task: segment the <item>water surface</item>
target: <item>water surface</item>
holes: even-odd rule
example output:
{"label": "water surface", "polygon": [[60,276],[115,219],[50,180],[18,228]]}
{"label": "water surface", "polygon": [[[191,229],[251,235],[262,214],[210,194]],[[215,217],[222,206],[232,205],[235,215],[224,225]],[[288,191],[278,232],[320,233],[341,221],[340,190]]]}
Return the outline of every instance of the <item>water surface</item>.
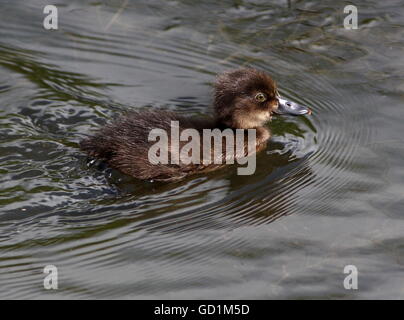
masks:
{"label": "water surface", "polygon": [[[0,14],[0,298],[214,298],[301,299],[324,298],[404,298],[404,168],[404,74],[404,8],[401,1],[362,1],[358,4],[359,30],[345,30],[343,8],[349,2],[321,1],[281,1],[57,1],[60,29],[48,32],[42,25],[45,1],[2,1]],[[251,176],[238,176],[235,166],[170,184],[139,182],[105,167],[89,166],[86,156],[79,151],[78,142],[97,128],[126,110],[145,108],[164,108],[188,115],[205,115],[211,112],[211,85],[217,72],[241,66],[250,66],[267,71],[277,80],[281,94],[295,101],[311,106],[315,113],[311,117],[277,118],[272,121],[273,141],[257,158],[257,172]],[[43,268],[50,264],[58,266],[60,289],[48,291],[43,288]],[[359,290],[344,290],[345,265],[355,265],[359,272]]]}

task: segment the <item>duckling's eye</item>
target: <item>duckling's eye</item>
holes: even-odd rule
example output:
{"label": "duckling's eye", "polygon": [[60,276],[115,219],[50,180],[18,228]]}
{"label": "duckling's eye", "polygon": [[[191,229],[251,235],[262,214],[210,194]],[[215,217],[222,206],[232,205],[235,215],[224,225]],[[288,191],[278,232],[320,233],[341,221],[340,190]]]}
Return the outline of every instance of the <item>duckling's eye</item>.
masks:
{"label": "duckling's eye", "polygon": [[255,96],[256,101],[261,102],[267,101],[265,100],[267,99],[265,94],[263,93],[257,93]]}

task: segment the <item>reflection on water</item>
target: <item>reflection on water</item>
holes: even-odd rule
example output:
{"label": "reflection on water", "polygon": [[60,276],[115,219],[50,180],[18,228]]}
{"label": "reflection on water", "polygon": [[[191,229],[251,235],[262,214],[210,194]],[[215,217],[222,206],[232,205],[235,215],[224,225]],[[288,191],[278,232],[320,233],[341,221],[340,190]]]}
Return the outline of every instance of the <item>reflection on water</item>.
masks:
{"label": "reflection on water", "polygon": [[[333,1],[293,1],[289,9],[286,1],[263,2],[251,1],[117,1],[103,2],[59,1],[59,31],[45,31],[42,27],[44,0],[29,1],[7,1],[2,4],[0,26],[0,297],[13,298],[322,298],[402,298],[402,266],[403,152],[402,134],[404,80],[400,67],[403,63],[403,9],[399,1],[384,3],[366,1],[358,5],[360,30],[343,30],[343,6]],[[274,119],[270,125],[274,135],[271,145],[257,157],[257,172],[251,176],[237,176],[235,166],[170,184],[136,181],[100,164],[89,166],[86,157],[78,150],[78,141],[125,110],[140,108],[163,108],[189,115],[204,115],[210,113],[211,85],[217,72],[246,65],[266,70],[277,80],[282,95],[312,108],[315,113],[310,117]],[[43,290],[43,266],[55,264],[60,272],[59,291],[51,292]],[[343,289],[343,267],[349,264],[357,265],[360,275],[358,292]]]}

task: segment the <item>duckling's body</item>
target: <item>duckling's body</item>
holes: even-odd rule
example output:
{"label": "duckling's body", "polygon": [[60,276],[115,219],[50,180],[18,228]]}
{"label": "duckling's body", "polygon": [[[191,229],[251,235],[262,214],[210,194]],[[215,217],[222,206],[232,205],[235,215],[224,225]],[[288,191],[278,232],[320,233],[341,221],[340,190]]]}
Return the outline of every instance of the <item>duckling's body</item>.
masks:
{"label": "duckling's body", "polygon": [[[155,141],[149,141],[149,134],[152,129],[162,129],[170,135],[172,121],[178,121],[179,125],[179,133],[186,129],[195,129],[202,134],[203,129],[214,129],[218,126],[214,119],[203,119],[182,117],[175,113],[163,110],[149,111],[137,112],[135,111],[129,112],[112,123],[105,126],[94,136],[81,142],[81,148],[91,156],[105,161],[112,167],[119,170],[124,173],[139,179],[145,180],[148,179],[159,181],[163,181],[178,180],[192,173],[200,172],[204,170],[217,168],[219,165],[185,164],[181,162],[178,164],[161,164],[155,165],[150,162],[148,153]],[[186,143],[180,141],[178,150]],[[176,150],[169,150],[170,155]]]}
{"label": "duckling's body", "polygon": [[[279,110],[279,97],[275,84],[271,78],[263,72],[253,69],[239,69],[222,74],[218,77],[215,86],[215,117],[210,119],[188,118],[172,112],[162,110],[129,112],[112,123],[103,127],[93,136],[80,142],[81,149],[91,156],[105,161],[112,167],[126,174],[142,180],[170,181],[180,179],[188,175],[216,169],[224,165],[228,154],[223,143],[222,154],[222,163],[205,163],[201,160],[197,163],[186,163],[181,160],[177,163],[155,164],[150,161],[149,150],[156,141],[150,141],[149,134],[154,129],[162,129],[170,135],[173,122],[178,122],[179,134],[186,129],[196,129],[201,138],[200,145],[202,151],[203,147],[202,135],[205,129],[229,129],[234,132],[238,129],[256,129],[255,152],[264,149],[270,137],[270,130],[263,125],[270,120],[272,114]],[[173,142],[169,139],[168,153],[171,159],[188,141],[179,141],[179,148],[173,148]],[[248,152],[246,143],[243,153],[236,154],[234,158],[246,156]]]}

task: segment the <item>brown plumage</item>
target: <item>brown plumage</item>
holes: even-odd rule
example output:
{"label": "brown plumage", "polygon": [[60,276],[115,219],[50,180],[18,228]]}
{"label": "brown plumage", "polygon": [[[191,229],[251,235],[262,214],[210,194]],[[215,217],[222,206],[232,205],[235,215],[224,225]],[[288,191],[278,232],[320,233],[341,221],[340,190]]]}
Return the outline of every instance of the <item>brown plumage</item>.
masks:
{"label": "brown plumage", "polygon": [[[156,142],[148,141],[149,132],[153,129],[157,128],[165,130],[170,137],[170,127],[171,121],[179,121],[179,131],[192,127],[202,133],[203,129],[256,129],[256,138],[257,150],[263,149],[270,136],[269,130],[263,125],[271,119],[271,114],[277,110],[279,97],[275,83],[266,73],[254,69],[244,68],[226,72],[218,76],[215,83],[214,104],[214,116],[211,120],[188,118],[181,116],[172,112],[160,110],[148,111],[131,111],[101,129],[93,136],[80,142],[81,149],[91,156],[107,162],[110,166],[136,178],[168,181],[180,179],[188,175],[203,171],[215,169],[223,165],[213,164],[208,165],[198,164],[154,164],[150,163],[148,156],[149,148]],[[180,142],[180,149],[186,142]],[[170,156],[173,150],[169,150]]]}

